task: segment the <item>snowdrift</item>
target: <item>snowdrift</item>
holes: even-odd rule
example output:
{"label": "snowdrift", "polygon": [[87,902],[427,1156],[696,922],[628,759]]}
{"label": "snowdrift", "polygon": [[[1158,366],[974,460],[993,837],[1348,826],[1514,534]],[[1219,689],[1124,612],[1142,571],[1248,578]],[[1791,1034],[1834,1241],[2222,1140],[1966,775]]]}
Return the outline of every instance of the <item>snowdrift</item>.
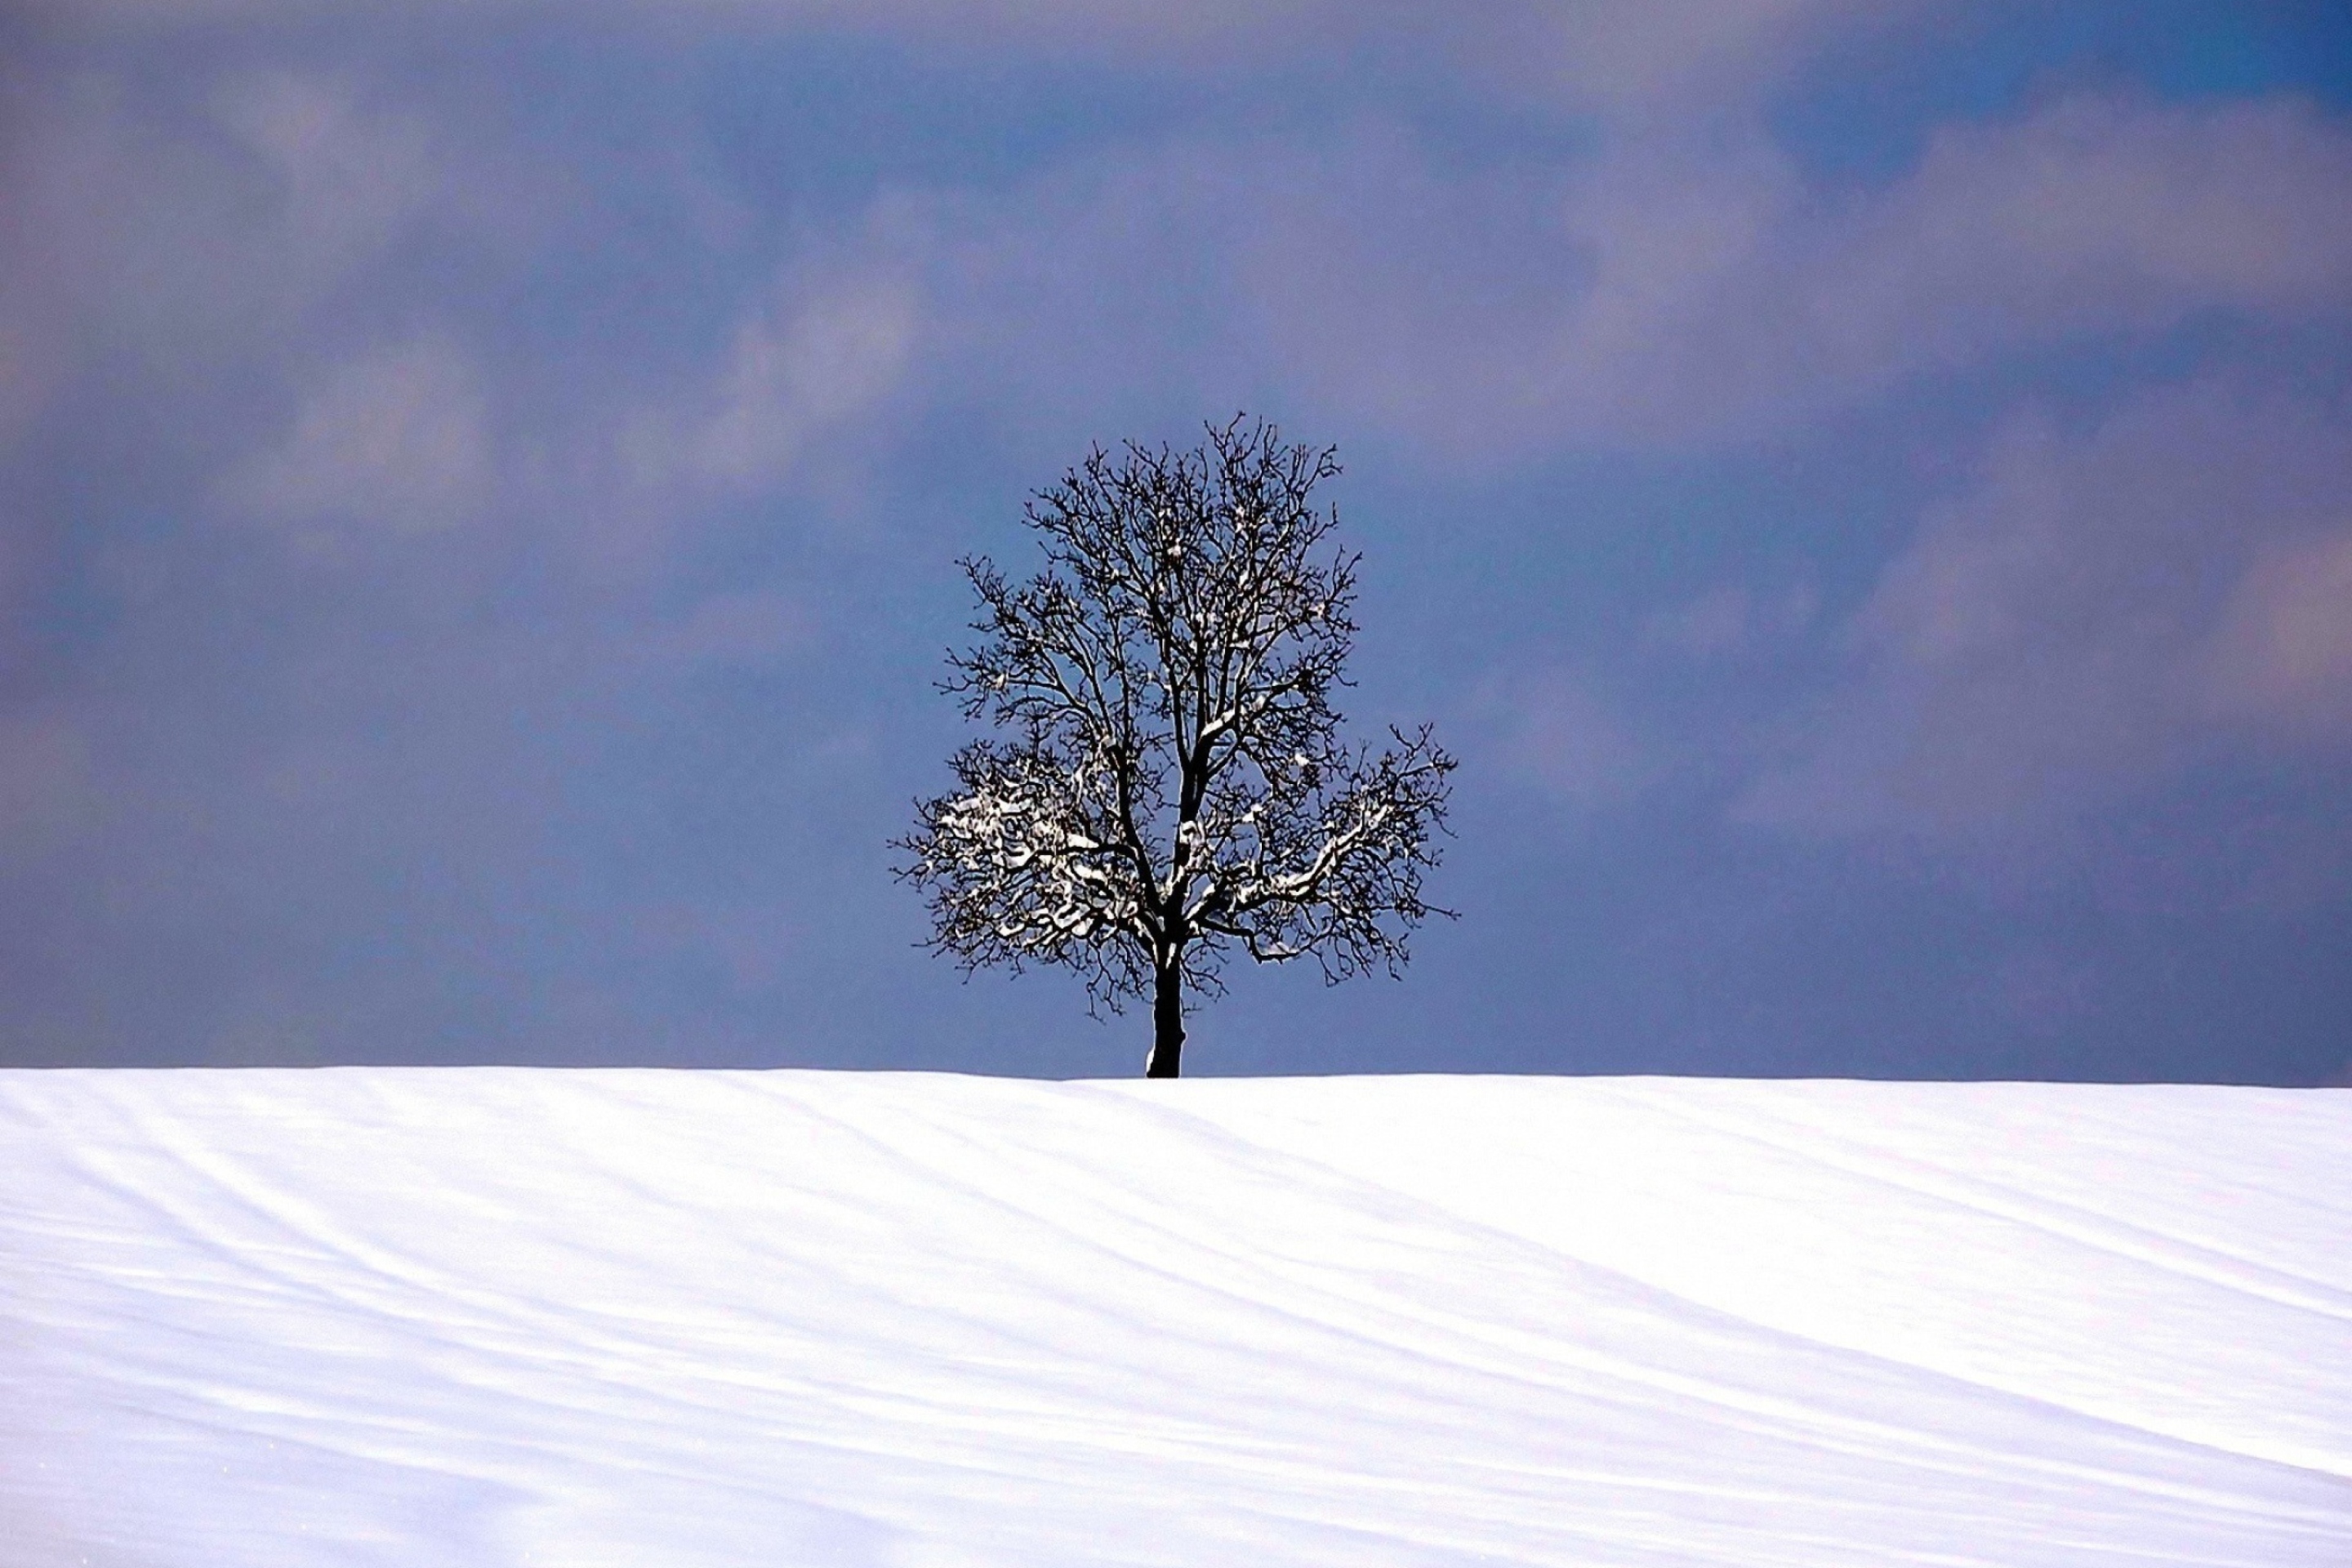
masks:
{"label": "snowdrift", "polygon": [[1744,1564],[2352,1564],[2352,1091],[1447,1078],[1051,1084],[922,1075],[335,1069],[307,1072],[0,1072],[0,1563],[10,1568],[247,1568],[300,1564],[793,1565]]}

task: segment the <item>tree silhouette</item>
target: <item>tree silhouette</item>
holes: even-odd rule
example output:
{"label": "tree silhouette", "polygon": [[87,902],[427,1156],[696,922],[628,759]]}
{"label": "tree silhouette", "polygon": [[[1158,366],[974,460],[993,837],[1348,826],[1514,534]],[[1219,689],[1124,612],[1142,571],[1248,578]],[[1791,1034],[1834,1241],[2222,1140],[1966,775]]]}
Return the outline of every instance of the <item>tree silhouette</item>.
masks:
{"label": "tree silhouette", "polygon": [[952,757],[957,790],[921,803],[898,874],[928,893],[938,950],[965,966],[1065,963],[1084,974],[1091,1003],[1120,1012],[1124,1000],[1150,995],[1155,1026],[1146,1074],[1171,1078],[1180,1071],[1185,988],[1221,994],[1223,962],[1235,948],[1264,963],[1313,956],[1331,983],[1376,968],[1400,972],[1409,930],[1436,910],[1423,900],[1423,870],[1435,864],[1454,761],[1422,726],[1378,752],[1343,742],[1332,700],[1352,645],[1357,556],[1330,545],[1337,510],[1316,510],[1310,492],[1340,471],[1334,449],[1284,445],[1273,426],[1234,418],[1192,449],[1097,448],[1024,510],[1047,557],[1045,572],[1016,584],[983,557],[961,562],[979,597],[978,645],[948,658],[953,674],[941,688],[1008,737],[971,741]]}

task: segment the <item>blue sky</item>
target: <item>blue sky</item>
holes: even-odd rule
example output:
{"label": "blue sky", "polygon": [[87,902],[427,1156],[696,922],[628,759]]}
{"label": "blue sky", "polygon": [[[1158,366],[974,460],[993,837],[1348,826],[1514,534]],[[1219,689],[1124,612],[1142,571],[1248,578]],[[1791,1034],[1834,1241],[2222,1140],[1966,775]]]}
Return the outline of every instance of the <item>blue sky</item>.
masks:
{"label": "blue sky", "polygon": [[1354,723],[1431,719],[1459,756],[1454,842],[1432,890],[1463,919],[1425,932],[1402,984],[1255,969],[1191,1024],[1192,1071],[1489,1070],[2326,1081],[2352,1070],[2352,23],[2329,4],[1410,5],[618,0],[593,5],[93,0],[17,9],[0,38],[0,1064],[464,1062],[814,1065],[1119,1075],[1139,1068],[1147,1020],[1090,1021],[1066,976],[960,978],[918,949],[923,913],[887,851],[962,731],[930,683],[968,615],[957,555],[1024,561],[1020,502],[1096,441],[1173,439],[1243,408],[1342,456],[1334,498],[1366,564]]}

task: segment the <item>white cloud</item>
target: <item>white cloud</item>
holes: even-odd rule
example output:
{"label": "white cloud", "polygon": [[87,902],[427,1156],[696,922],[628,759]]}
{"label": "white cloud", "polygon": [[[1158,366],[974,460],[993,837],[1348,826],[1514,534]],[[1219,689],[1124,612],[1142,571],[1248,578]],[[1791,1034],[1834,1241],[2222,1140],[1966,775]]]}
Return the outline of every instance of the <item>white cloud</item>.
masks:
{"label": "white cloud", "polygon": [[772,589],[727,591],[699,602],[678,622],[653,632],[648,638],[648,662],[657,667],[718,667],[742,669],[772,669],[812,637],[816,619],[801,596]]}
{"label": "white cloud", "polygon": [[415,116],[367,109],[351,84],[331,77],[274,69],[226,78],[212,93],[213,112],[270,173],[282,228],[273,243],[295,249],[304,272],[330,277],[377,250],[445,193],[444,163],[423,121]]}
{"label": "white cloud", "polygon": [[1947,0],[1502,0],[1475,7],[1439,8],[1355,0],[33,0],[58,26],[116,36],[223,26],[299,25],[323,15],[344,20],[499,25],[537,14],[612,29],[652,21],[687,37],[812,33],[887,38],[938,54],[1098,59],[1128,70],[1167,65],[1242,70],[1280,68],[1314,57],[1392,58],[1469,71],[1484,87],[1621,115],[1695,103],[1748,102],[1757,91],[1840,36],[1869,36],[1952,7]]}
{"label": "white cloud", "polygon": [[1686,112],[1695,102],[1743,108],[1759,87],[1784,74],[1832,37],[1876,33],[1950,6],[1937,0],[1647,0],[1635,5],[1617,0],[1567,0],[1563,3],[1512,8],[1493,18],[1471,46],[1474,59],[1493,76],[1528,89],[1547,89],[1619,116],[1638,116],[1671,105]]}
{"label": "white cloud", "polygon": [[678,481],[726,489],[752,489],[778,481],[793,469],[814,440],[877,404],[898,385],[914,351],[919,317],[917,291],[896,273],[856,271],[814,279],[794,270],[745,312],[734,329],[726,358],[711,382],[672,406],[642,411],[629,422],[623,447],[635,481],[657,489]]}
{"label": "white cloud", "polygon": [[190,447],[215,445],[245,416],[239,390],[315,363],[330,317],[348,342],[352,319],[373,319],[422,280],[399,264],[421,236],[438,247],[437,262],[471,249],[520,251],[557,197],[546,170],[525,174],[526,153],[494,137],[462,141],[432,115],[370,90],[353,75],[332,70],[251,69],[238,50],[226,69],[194,62],[160,91],[130,69],[0,70],[0,443],[30,428],[37,414],[76,388],[104,381],[119,400],[125,372],[142,378],[145,394],[195,405],[170,426]]}
{"label": "white cloud", "polygon": [[1198,0],[1181,5],[1145,0],[32,0],[58,25],[87,33],[132,34],[223,26],[298,26],[323,16],[341,21],[497,25],[535,15],[611,27],[647,22],[704,35],[824,33],[894,38],[933,47],[1087,57],[1139,52],[1181,59],[1244,56],[1270,46],[1290,49],[1327,47],[1333,31],[1348,29],[1354,8],[1335,0]]}
{"label": "white cloud", "polygon": [[2011,343],[2085,330],[2161,327],[2201,309],[2230,308],[2296,315],[2352,306],[2352,132],[2296,100],[2172,107],[2096,97],[2066,101],[2016,125],[1950,128],[1937,134],[1914,176],[1833,227],[1820,250],[1808,311],[1852,363],[1893,368],[1925,361],[1967,362]]}
{"label": "white cloud", "polygon": [[1514,773],[1564,805],[1581,811],[1595,810],[1632,797],[1641,785],[1646,766],[1643,748],[1616,708],[1597,689],[1589,671],[1564,665],[1547,665],[1487,681],[1475,705],[1499,734],[1501,757]]}
{"label": "white cloud", "polygon": [[1776,595],[1760,595],[1738,584],[1721,585],[1677,605],[1654,613],[1643,623],[1642,640],[1643,647],[1696,660],[1719,659],[1750,651],[1761,644],[1802,631],[1819,612],[1818,593],[1810,583],[1801,583]]}
{"label": "white cloud", "polygon": [[0,452],[9,447],[47,402],[51,380],[55,374],[55,348],[37,341],[33,322],[10,321],[0,312]]}
{"label": "white cloud", "polygon": [[445,530],[470,521],[490,498],[496,475],[485,400],[477,372],[461,348],[446,333],[427,331],[336,366],[308,391],[291,429],[276,447],[232,471],[219,490],[221,501],[231,508],[310,534],[328,524],[362,522],[404,533]]}
{"label": "white cloud", "polygon": [[2202,692],[2217,717],[2253,720],[2312,740],[2352,736],[2352,522],[2331,531],[2273,542],[2262,552],[2233,591],[2202,653]]}
{"label": "white cloud", "polygon": [[1328,406],[1465,456],[1580,440],[1643,446],[1736,438],[1788,428],[1923,374],[1949,374],[2096,334],[2152,334],[2217,310],[2295,324],[2352,313],[2352,130],[2296,100],[2174,106],[2078,98],[2014,122],[1953,128],[1934,138],[1917,168],[1885,188],[1844,193],[1810,185],[1789,156],[1755,136],[1696,142],[1625,135],[1548,176],[1448,174],[1397,137],[1361,136],[1329,160],[1253,176],[1260,222],[1240,226],[1264,335],[1285,377]]}
{"label": "white cloud", "polygon": [[96,813],[95,777],[87,729],[77,715],[59,705],[41,705],[0,714],[0,862],[49,848],[88,825]]}
{"label": "white cloud", "polygon": [[2031,831],[2177,782],[2196,760],[2251,744],[2294,751],[2346,733],[2345,683],[2352,669],[2352,534],[2343,527],[2343,476],[2352,472],[2352,420],[2327,407],[2210,381],[2144,396],[2094,430],[2073,436],[2031,416],[2013,422],[1995,445],[1974,488],[1932,512],[1849,626],[1853,677],[1813,718],[1788,760],[1759,776],[1738,810],[1747,819],[1811,832],[1956,837]]}
{"label": "white cloud", "polygon": [[891,389],[905,367],[914,339],[917,316],[912,290],[894,279],[856,277],[790,302],[781,321],[763,308],[738,327],[728,365],[719,381],[717,410],[690,439],[689,458],[705,475],[738,483],[772,476],[788,468],[814,432],[862,410]]}

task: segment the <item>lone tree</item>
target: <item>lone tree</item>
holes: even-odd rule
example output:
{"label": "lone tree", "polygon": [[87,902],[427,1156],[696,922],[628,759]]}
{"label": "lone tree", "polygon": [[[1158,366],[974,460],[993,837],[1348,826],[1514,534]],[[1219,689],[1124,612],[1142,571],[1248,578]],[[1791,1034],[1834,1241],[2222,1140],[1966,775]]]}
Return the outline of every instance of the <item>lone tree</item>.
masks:
{"label": "lone tree", "polygon": [[1453,759],[1422,725],[1377,754],[1342,742],[1332,699],[1352,644],[1357,556],[1328,545],[1338,514],[1315,509],[1310,492],[1340,471],[1334,449],[1282,445],[1273,426],[1234,419],[1189,451],[1098,448],[1024,510],[1047,556],[1045,572],[1014,584],[983,556],[960,562],[980,598],[977,647],[950,656],[945,690],[1010,738],[973,740],[952,758],[957,791],[919,805],[919,827],[893,845],[911,858],[897,873],[928,891],[937,950],[964,966],[1060,963],[1082,972],[1093,1006],[1150,995],[1155,1026],[1147,1076],[1179,1074],[1185,987],[1220,994],[1222,963],[1235,946],[1261,963],[1314,956],[1331,984],[1379,966],[1396,975],[1407,957],[1406,932],[1435,909],[1423,900],[1423,869],[1436,864]]}

